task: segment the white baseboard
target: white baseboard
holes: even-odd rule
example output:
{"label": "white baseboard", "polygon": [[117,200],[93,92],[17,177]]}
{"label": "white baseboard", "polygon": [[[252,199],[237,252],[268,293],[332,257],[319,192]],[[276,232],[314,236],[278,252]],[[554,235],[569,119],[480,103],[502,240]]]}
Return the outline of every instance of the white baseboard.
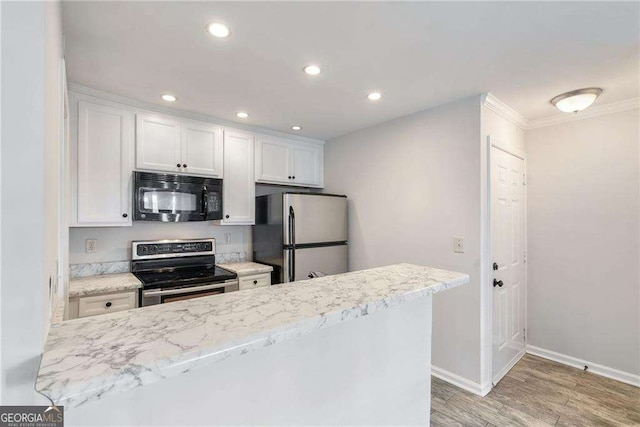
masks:
{"label": "white baseboard", "polygon": [[584,369],[584,365],[588,366],[588,372],[599,375],[638,387],[640,387],[640,375],[637,375],[612,368],[552,351],[529,345],[527,345],[526,352],[533,355],[554,361],[563,364],[581,369]]}
{"label": "white baseboard", "polygon": [[444,381],[477,395],[484,397],[491,391],[491,382],[484,385],[471,381],[458,375],[432,365],[431,370],[432,375]]}
{"label": "white baseboard", "polygon": [[497,384],[517,363],[526,353],[526,349],[524,347],[502,370],[500,373],[493,378],[493,384]]}

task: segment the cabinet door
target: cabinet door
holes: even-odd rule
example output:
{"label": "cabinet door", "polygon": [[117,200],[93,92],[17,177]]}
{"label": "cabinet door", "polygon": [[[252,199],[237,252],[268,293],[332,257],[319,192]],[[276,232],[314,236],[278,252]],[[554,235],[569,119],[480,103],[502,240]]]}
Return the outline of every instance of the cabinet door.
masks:
{"label": "cabinet door", "polygon": [[136,114],[136,168],[155,171],[182,172],[181,161],[181,125],[180,121],[159,115],[143,113]]}
{"label": "cabinet door", "polygon": [[322,179],[321,179],[323,163],[323,147],[319,146],[303,144],[297,144],[292,147],[292,180],[295,184],[299,185],[322,186]]}
{"label": "cabinet door", "polygon": [[291,184],[292,179],[290,178],[292,174],[290,168],[291,161],[290,156],[290,145],[288,142],[266,137],[257,137],[256,166],[256,178],[258,182],[276,183]]}
{"label": "cabinet door", "polygon": [[191,174],[204,175],[221,178],[223,177],[223,146],[222,133],[221,129],[210,124],[190,121],[184,121],[182,125],[182,153],[181,158],[183,165],[183,172]]}
{"label": "cabinet door", "polygon": [[134,131],[133,126],[133,113],[112,107],[79,101],[78,107],[77,169],[76,180],[76,221],[74,225],[83,226],[116,226],[131,225],[131,197],[132,153]]}
{"label": "cabinet door", "polygon": [[224,130],[224,167],[225,175],[223,181],[223,219],[220,224],[255,224],[255,191],[254,158],[254,139],[252,134],[231,130]]}

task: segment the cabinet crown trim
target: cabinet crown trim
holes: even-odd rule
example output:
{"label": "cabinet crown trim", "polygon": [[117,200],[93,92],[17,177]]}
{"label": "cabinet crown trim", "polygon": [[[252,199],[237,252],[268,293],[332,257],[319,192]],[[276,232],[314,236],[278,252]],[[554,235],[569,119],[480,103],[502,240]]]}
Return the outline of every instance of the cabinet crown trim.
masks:
{"label": "cabinet crown trim", "polygon": [[113,94],[81,85],[73,82],[68,82],[68,90],[71,92],[121,104],[129,107],[133,109],[138,109],[176,116],[181,118],[210,123],[214,125],[240,130],[262,135],[291,139],[301,142],[319,145],[324,145],[326,141],[287,133],[264,128],[245,125],[211,116],[159,105],[122,96]]}

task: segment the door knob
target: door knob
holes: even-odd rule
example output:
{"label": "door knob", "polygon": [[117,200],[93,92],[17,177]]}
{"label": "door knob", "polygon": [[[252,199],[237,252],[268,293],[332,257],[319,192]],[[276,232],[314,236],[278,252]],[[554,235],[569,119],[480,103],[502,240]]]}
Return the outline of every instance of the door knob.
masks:
{"label": "door knob", "polygon": [[493,287],[500,286],[498,287],[502,287],[504,284],[502,280],[498,281],[498,280],[494,278],[493,283]]}
{"label": "door knob", "polygon": [[497,263],[495,261],[493,264],[493,267],[492,267],[494,271],[497,271],[499,268]]}

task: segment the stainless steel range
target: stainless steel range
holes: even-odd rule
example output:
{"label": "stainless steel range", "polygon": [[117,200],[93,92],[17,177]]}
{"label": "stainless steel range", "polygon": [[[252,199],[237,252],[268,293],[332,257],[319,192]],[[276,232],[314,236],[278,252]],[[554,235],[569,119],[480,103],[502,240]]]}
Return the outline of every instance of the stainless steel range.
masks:
{"label": "stainless steel range", "polygon": [[143,286],[139,294],[139,306],[147,306],[235,291],[239,290],[237,275],[215,265],[215,239],[210,239],[182,240],[139,241],[132,242],[132,259],[131,272],[142,281]]}

